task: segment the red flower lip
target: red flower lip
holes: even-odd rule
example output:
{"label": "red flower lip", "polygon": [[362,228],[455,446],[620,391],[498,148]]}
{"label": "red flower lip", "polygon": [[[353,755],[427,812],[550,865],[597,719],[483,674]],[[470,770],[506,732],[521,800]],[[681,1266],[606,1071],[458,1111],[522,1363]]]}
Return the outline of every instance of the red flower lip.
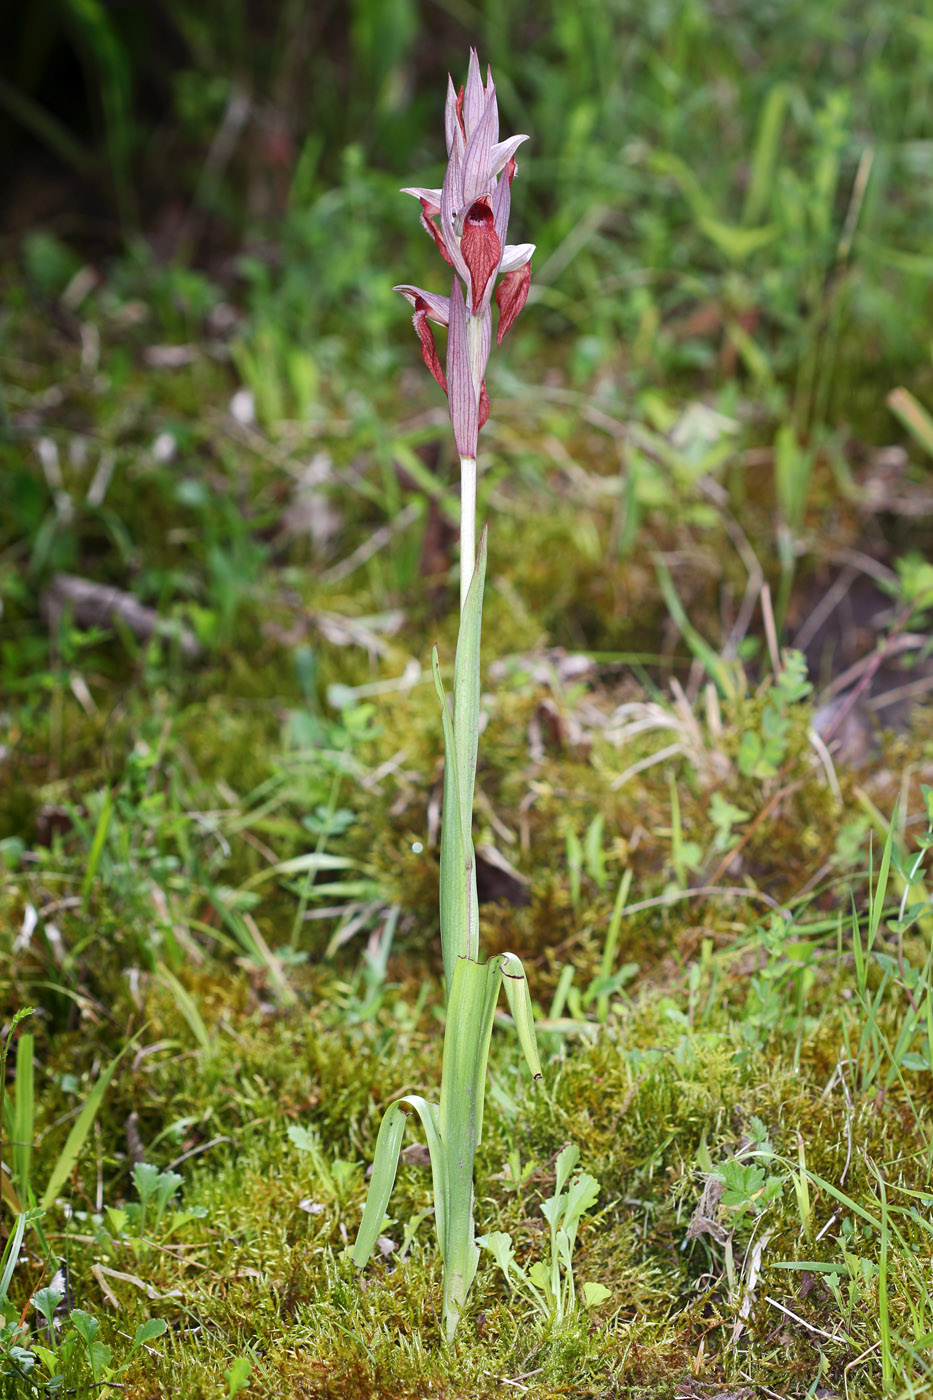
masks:
{"label": "red flower lip", "polygon": [[464,228],[460,246],[462,255],[469,269],[472,286],[472,310],[475,315],[479,311],[489,282],[495,275],[501,262],[502,252],[500,241],[495,230],[493,214],[488,202],[484,200],[477,200],[471,206],[464,218]]}

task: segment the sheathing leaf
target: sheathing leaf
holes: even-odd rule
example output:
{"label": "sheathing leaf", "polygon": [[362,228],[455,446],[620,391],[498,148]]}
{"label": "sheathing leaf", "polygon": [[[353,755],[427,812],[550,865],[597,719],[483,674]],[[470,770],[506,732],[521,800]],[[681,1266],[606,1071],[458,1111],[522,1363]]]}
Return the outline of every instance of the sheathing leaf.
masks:
{"label": "sheathing leaf", "polygon": [[439,1125],[447,1166],[447,1255],[445,1261],[445,1312],[453,1325],[474,1278],[479,1256],[473,1228],[473,1168],[476,1149],[481,1139],[488,1053],[501,976],[499,956],[482,964],[463,958],[457,958],[449,997],[445,1033]]}

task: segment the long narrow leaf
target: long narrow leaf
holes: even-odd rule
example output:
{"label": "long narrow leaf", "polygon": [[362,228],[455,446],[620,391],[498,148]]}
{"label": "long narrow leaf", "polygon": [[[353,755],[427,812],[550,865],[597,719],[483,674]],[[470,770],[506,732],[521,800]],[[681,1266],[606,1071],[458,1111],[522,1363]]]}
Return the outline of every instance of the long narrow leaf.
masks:
{"label": "long narrow leaf", "polygon": [[476,874],[472,838],[472,815],[479,733],[480,673],[482,608],[487,556],[487,531],[485,526],[481,534],[475,568],[461,617],[454,671],[454,710],[453,719],[462,831],[468,869],[468,940],[466,955],[475,960],[479,952]]}
{"label": "long narrow leaf", "polygon": [[505,953],[501,959],[502,982],[521,1048],[530,1071],[535,1079],[543,1077],[536,1042],[532,1005],[526,975],[520,959],[512,953]]}
{"label": "long narrow leaf", "polygon": [[467,953],[469,932],[469,854],[464,845],[455,740],[451,716],[440,672],[436,646],[432,653],[432,669],[435,689],[441,708],[445,750],[445,762],[440,861],[440,926],[446,986],[449,998],[457,957]]}
{"label": "long narrow leaf", "polygon": [[352,1253],[353,1264],[360,1269],[365,1266],[377,1242],[396,1177],[401,1144],[408,1109],[414,1109],[418,1114],[426,1133],[432,1168],[437,1236],[443,1258],[446,1250],[446,1164],[443,1144],[439,1135],[437,1107],[419,1096],[408,1095],[391,1104],[385,1113],[376,1142],[371,1179],[363,1214]]}
{"label": "long narrow leaf", "polygon": [[456,740],[462,816],[465,829],[472,820],[473,787],[477,760],[479,724],[480,672],[482,607],[487,559],[487,531],[485,526],[481,535],[475,568],[460,622],[454,672],[454,728]]}

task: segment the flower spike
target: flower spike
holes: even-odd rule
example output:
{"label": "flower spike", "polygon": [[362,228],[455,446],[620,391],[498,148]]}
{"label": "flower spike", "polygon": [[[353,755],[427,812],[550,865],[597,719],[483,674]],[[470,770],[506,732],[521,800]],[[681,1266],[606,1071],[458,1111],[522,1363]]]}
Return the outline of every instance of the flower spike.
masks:
{"label": "flower spike", "polygon": [[[413,184],[403,189],[421,204],[421,222],[453,273],[450,298],[408,285],[396,287],[414,309],[413,321],[426,367],[448,396],[451,420],[460,457],[475,460],[478,433],[489,417],[489,402],[485,378],[492,337],[490,307],[494,292],[499,312],[498,345],[521,311],[528,295],[533,244],[507,244],[511,202],[510,187],[516,170],[515,153],[528,138],[524,133],[499,139],[499,117],[495,85],[489,69],[484,83],[476,51],[471,49],[466,83],[458,90],[449,76],[444,108],[444,127],[448,161],[441,189]],[[446,374],[442,367],[430,323],[448,327]]]}

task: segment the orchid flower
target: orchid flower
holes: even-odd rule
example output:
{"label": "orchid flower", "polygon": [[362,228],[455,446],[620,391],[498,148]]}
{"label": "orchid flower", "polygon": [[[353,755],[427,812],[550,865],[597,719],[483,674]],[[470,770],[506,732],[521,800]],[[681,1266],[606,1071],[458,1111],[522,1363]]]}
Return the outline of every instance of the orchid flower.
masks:
{"label": "orchid flower", "polygon": [[[426,367],[448,396],[451,420],[462,469],[461,611],[473,573],[475,550],[475,487],[478,432],[489,416],[489,402],[485,381],[492,331],[491,303],[494,292],[499,314],[496,340],[499,345],[523,307],[528,295],[533,244],[507,244],[511,183],[516,170],[515,152],[528,137],[522,134],[500,141],[495,87],[489,69],[484,87],[476,50],[471,50],[467,82],[457,93],[449,76],[444,119],[448,161],[442,189],[412,186],[402,190],[421,201],[421,221],[454,274],[449,298],[407,284],[395,287],[414,307],[413,321]],[[445,373],[435,343],[431,322],[448,328]]]}

